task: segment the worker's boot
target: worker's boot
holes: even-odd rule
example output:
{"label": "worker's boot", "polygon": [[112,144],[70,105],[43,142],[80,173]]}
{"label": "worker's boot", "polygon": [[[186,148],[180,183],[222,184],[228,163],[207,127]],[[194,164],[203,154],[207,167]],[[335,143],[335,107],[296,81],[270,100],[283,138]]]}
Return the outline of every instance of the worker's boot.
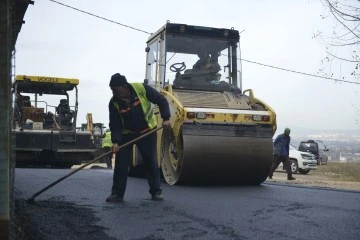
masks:
{"label": "worker's boot", "polygon": [[163,201],[163,198],[162,194],[153,194],[151,198],[151,200],[156,201]]}
{"label": "worker's boot", "polygon": [[287,180],[295,180],[297,178],[291,177],[293,176],[289,176],[288,175]]}
{"label": "worker's boot", "polygon": [[123,202],[123,197],[115,193],[112,193],[106,200],[106,202]]}

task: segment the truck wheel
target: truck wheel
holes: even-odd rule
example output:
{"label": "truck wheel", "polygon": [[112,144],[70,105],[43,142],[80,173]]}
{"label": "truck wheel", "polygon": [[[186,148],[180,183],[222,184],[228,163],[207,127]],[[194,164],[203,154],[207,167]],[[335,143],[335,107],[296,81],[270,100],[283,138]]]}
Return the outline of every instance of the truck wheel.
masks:
{"label": "truck wheel", "polygon": [[292,173],[295,174],[297,173],[299,169],[298,170],[298,165],[297,161],[290,159],[291,169]]}
{"label": "truck wheel", "polygon": [[309,169],[303,170],[305,169],[299,169],[299,173],[302,174],[306,174],[310,172],[310,170]]}

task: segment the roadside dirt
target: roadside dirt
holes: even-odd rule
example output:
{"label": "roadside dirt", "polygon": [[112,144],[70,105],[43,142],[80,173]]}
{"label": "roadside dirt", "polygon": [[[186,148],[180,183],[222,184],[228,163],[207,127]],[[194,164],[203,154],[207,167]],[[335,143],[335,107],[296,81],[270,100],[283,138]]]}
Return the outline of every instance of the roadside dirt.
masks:
{"label": "roadside dirt", "polygon": [[311,171],[307,174],[296,174],[292,175],[297,179],[293,181],[287,181],[287,175],[285,172],[275,171],[274,176],[273,174],[273,179],[267,179],[266,182],[285,184],[298,185],[317,187],[346,190],[360,191],[360,182],[346,181],[339,181],[335,180],[329,176],[321,175],[315,171]]}

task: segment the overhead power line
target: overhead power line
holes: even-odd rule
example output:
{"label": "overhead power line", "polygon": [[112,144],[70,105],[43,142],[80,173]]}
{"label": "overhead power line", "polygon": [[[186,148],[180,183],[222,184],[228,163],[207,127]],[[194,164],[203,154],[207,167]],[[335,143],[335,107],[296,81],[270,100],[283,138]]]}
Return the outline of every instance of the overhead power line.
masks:
{"label": "overhead power line", "polygon": [[354,84],[359,84],[360,86],[360,82],[349,81],[341,79],[339,79],[323,76],[307,73],[297,71],[283,68],[274,66],[261,63],[248,60],[244,59],[241,59],[242,61],[251,63],[259,65],[276,69],[289,72],[300,74],[313,77],[321,78],[331,80],[338,82],[342,82]]}
{"label": "overhead power line", "polygon": [[103,20],[125,27],[141,32],[148,34],[152,34],[151,33],[143,30],[126,25],[112,20],[108,19],[104,17],[99,16],[89,12],[73,7],[57,1],[53,0],[48,0],[55,3],[56,3],[65,7],[70,8],[72,9],[86,14]]}
{"label": "overhead power line", "polygon": [[[339,79],[323,76],[307,73],[302,72],[283,68],[270,65],[244,59],[239,59],[241,60],[245,62],[246,62],[263,66],[280,70],[294,73],[313,77],[326,79],[331,80],[337,82],[343,82],[353,84],[359,84],[360,86],[360,82],[348,81],[343,79]],[[63,6],[80,12],[100,19],[125,27],[132,29],[136,31],[142,32],[147,34],[151,34],[152,33],[137,28],[114,21],[104,17],[99,16],[95,14],[79,9],[65,4],[54,0],[48,0],[50,1]]]}

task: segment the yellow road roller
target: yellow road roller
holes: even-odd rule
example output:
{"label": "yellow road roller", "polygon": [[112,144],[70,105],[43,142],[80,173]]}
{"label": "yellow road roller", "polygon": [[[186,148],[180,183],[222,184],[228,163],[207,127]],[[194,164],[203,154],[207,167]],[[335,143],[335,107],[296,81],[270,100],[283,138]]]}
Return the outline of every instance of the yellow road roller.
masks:
{"label": "yellow road roller", "polygon": [[[171,129],[158,131],[158,159],[164,178],[169,185],[180,184],[237,184],[258,185],[266,180],[271,165],[273,148],[272,143],[272,138],[276,130],[276,114],[271,107],[259,99],[255,97],[251,89],[242,90],[241,67],[239,41],[239,32],[232,28],[228,29],[197,26],[167,22],[163,27],[149,37],[146,49],[146,73],[144,82],[161,92],[167,99],[170,105],[171,113]],[[155,114],[159,112],[154,105]],[[158,124],[162,122],[158,113],[159,119]]]}

